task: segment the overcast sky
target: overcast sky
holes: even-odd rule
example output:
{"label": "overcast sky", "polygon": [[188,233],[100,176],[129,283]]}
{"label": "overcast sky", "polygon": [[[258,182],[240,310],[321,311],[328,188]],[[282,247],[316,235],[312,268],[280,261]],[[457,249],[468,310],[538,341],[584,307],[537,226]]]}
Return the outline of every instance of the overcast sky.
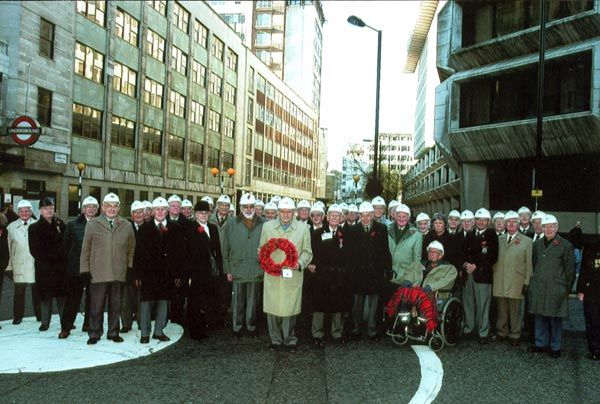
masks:
{"label": "overcast sky", "polygon": [[382,31],[382,66],[381,70],[380,133],[387,132],[414,133],[414,109],[416,94],[416,74],[407,75],[403,73],[409,36],[413,28],[419,5],[419,1],[323,1],[326,22],[324,26],[321,109],[321,127],[327,128],[329,169],[341,170],[341,160],[349,142],[357,142],[363,139],[373,139],[374,130],[377,42],[377,33],[367,27],[361,28],[349,24],[346,20],[351,14],[360,17],[367,24]]}

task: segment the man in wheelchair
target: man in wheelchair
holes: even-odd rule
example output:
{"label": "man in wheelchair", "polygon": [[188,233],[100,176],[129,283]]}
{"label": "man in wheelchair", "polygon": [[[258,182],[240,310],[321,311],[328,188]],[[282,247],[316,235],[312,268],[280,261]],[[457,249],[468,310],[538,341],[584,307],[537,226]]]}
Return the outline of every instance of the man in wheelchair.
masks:
{"label": "man in wheelchair", "polygon": [[[415,262],[408,267],[400,286],[386,306],[387,320],[387,332],[397,344],[403,344],[410,339],[421,341],[428,341],[433,350],[440,350],[444,344],[453,345],[460,335],[462,324],[462,306],[459,300],[451,297],[451,291],[458,274],[456,268],[443,260],[444,252],[444,247],[439,241],[432,241],[427,247],[427,259],[420,262]],[[440,316],[441,330],[437,331],[438,323],[438,301],[440,305]]]}

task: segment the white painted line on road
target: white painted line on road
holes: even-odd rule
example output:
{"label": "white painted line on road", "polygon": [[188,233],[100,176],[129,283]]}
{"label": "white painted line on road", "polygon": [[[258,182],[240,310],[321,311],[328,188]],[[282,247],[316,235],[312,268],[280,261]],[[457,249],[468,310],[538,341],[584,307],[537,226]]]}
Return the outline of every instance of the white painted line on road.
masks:
{"label": "white painted line on road", "polygon": [[[167,342],[160,342],[151,338],[149,344],[140,344],[140,331],[135,329],[120,335],[125,341],[121,343],[115,343],[106,339],[106,332],[96,345],[87,345],[88,334],[81,331],[83,317],[78,315],[75,324],[76,328],[67,339],[57,339],[60,329],[60,320],[58,315],[53,315],[51,321],[50,330],[43,332],[38,331],[39,324],[34,317],[24,318],[20,325],[13,325],[11,320],[1,322],[0,337],[0,373],[43,372],[60,371],[74,369],[86,368],[134,359],[154,353],[174,343],[180,339],[184,330],[177,324],[169,323],[164,331],[172,340]],[[106,313],[104,329],[107,330]]]}
{"label": "white painted line on road", "polygon": [[419,359],[421,370],[421,380],[417,391],[411,400],[409,404],[426,404],[430,403],[435,399],[441,388],[443,377],[443,369],[442,364],[439,358],[428,346],[416,345],[412,345],[412,347]]}

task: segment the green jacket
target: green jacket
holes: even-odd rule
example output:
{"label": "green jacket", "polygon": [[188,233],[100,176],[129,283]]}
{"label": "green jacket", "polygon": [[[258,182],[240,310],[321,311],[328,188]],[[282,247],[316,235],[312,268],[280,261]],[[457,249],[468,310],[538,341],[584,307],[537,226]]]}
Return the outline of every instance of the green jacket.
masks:
{"label": "green jacket", "polygon": [[223,260],[223,269],[225,274],[232,273],[234,283],[253,282],[257,282],[262,281],[264,272],[260,267],[258,259],[258,250],[262,228],[265,219],[256,215],[254,216],[250,231],[243,223],[243,216],[239,215],[228,220],[220,231],[220,237]]}
{"label": "green jacket", "polygon": [[395,230],[396,224],[393,223],[388,226],[388,237],[389,247],[392,258],[392,268],[395,273],[391,282],[398,284],[401,284],[405,273],[409,266],[414,263],[419,263],[421,259],[422,245],[422,235],[415,227],[409,227],[408,230],[400,240],[395,240]]}
{"label": "green jacket", "polygon": [[408,280],[415,286],[420,285],[423,281],[423,287],[428,286],[430,287],[432,291],[450,291],[454,285],[458,272],[454,266],[446,262],[441,261],[439,265],[428,273],[424,281],[423,280],[423,271],[425,267],[423,263],[419,262],[415,262],[409,265],[405,273],[403,280]]}

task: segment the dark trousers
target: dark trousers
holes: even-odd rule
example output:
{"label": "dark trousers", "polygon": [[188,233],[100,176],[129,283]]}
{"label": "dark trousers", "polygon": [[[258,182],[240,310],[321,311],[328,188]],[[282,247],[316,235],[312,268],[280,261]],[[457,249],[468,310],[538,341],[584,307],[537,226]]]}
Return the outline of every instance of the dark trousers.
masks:
{"label": "dark trousers", "polygon": [[138,328],[140,328],[140,289],[133,286],[129,284],[125,284],[122,291],[121,314],[121,322],[122,327],[131,329],[133,324],[133,318],[135,313],[136,320],[138,324]]}
{"label": "dark trousers", "polygon": [[65,297],[55,297],[57,298],[42,299],[41,302],[41,325],[49,326],[51,320],[52,312],[52,303],[53,299],[56,301],[57,312],[58,312],[61,318],[61,325],[62,323],[62,317],[64,309]]}
{"label": "dark trousers", "polygon": [[559,351],[561,346],[562,326],[563,318],[557,317],[548,317],[539,315],[535,315],[535,346],[541,348],[547,348],[549,345],[551,350],[555,351]]}
{"label": "dark trousers", "polygon": [[169,319],[173,322],[180,324],[183,324],[185,316],[185,305],[187,290],[183,284],[179,287],[173,288],[171,295],[170,303],[169,308]]}
{"label": "dark trousers", "polygon": [[[75,320],[80,305],[84,287],[84,283],[80,280],[79,276],[69,276],[66,280],[66,294],[63,312],[61,319],[61,330],[64,331],[70,332]],[[86,315],[89,310],[86,309]],[[90,293],[86,293],[87,296]],[[87,300],[89,303],[89,297]]]}
{"label": "dark trousers", "polygon": [[124,282],[104,282],[102,283],[91,283],[90,288],[90,306],[89,327],[88,334],[90,338],[101,338],[103,331],[103,318],[105,304],[108,296],[108,326],[107,337],[114,337],[119,335],[119,318],[121,306],[121,292]]}
{"label": "dark trousers", "polygon": [[593,354],[600,355],[600,303],[590,303],[584,299],[583,305],[586,328],[586,334],[589,352]]}
{"label": "dark trousers", "polygon": [[163,331],[167,323],[168,305],[168,300],[156,300],[154,301],[140,301],[140,327],[142,337],[149,337],[151,330],[151,314],[154,309],[155,311],[155,322],[153,335],[158,336],[164,335]]}
{"label": "dark trousers", "polygon": [[14,283],[14,302],[13,309],[14,313],[13,318],[16,320],[21,320],[24,314],[26,289],[27,285],[31,285],[32,298],[32,302],[35,315],[37,320],[40,321],[41,319],[41,303],[37,289],[35,284],[21,283]]}
{"label": "dark trousers", "polygon": [[215,280],[215,284],[217,297],[217,304],[215,308],[215,318],[211,319],[211,323],[214,328],[218,328],[225,327],[229,323],[227,313],[232,301],[232,283],[228,281],[225,275],[221,275]]}

